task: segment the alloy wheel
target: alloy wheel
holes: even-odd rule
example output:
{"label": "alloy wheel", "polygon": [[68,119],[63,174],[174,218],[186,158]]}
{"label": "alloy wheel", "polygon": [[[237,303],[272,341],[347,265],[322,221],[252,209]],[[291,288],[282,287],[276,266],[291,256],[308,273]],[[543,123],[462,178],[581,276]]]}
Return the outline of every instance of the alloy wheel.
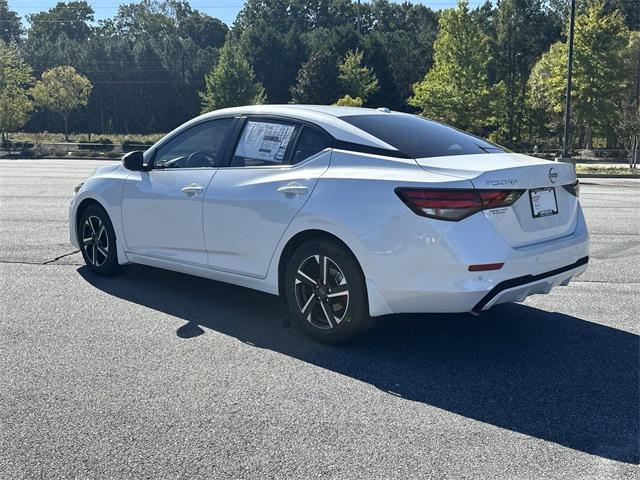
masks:
{"label": "alloy wheel", "polygon": [[103,221],[97,216],[91,215],[86,219],[82,229],[82,244],[87,260],[96,267],[100,267],[107,261],[109,249],[109,240],[106,228]]}
{"label": "alloy wheel", "polygon": [[295,295],[298,307],[303,317],[316,328],[325,329],[331,329],[337,327],[344,319],[347,313],[349,305],[349,287],[346,277],[336,262],[324,255],[314,255],[305,259],[299,266],[295,276]]}

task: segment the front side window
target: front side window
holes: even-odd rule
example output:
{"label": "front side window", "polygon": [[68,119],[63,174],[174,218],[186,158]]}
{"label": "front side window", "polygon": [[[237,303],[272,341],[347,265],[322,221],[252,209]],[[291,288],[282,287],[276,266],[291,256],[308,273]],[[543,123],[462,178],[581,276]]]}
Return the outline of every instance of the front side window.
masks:
{"label": "front side window", "polygon": [[231,165],[233,167],[274,166],[285,164],[287,160],[287,156],[294,140],[297,126],[292,123],[261,120],[247,120],[233,155]]}
{"label": "front side window", "polygon": [[223,154],[225,140],[231,127],[233,119],[225,118],[199,124],[180,133],[158,149],[154,162],[154,168],[211,168],[219,165]]}
{"label": "front side window", "polygon": [[378,138],[401,152],[414,158],[491,153],[500,153],[508,150],[493,143],[475,136],[437,122],[413,115],[403,114],[384,114],[355,115],[339,117],[344,121]]}

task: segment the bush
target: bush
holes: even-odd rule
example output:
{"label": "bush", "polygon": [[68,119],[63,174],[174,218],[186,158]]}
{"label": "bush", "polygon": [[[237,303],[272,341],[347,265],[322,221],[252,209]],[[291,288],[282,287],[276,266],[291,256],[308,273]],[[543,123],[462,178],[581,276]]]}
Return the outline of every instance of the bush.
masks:
{"label": "bush", "polygon": [[153,143],[140,140],[134,140],[127,140],[123,141],[122,145],[122,149],[123,153],[139,150],[145,150],[154,144]]}
{"label": "bush", "polygon": [[4,140],[1,145],[1,150],[14,151],[26,152],[29,150],[34,148],[34,143],[27,141],[20,141],[16,142],[8,140]]}
{"label": "bush", "polygon": [[91,141],[85,140],[80,140],[78,147],[80,150],[93,151],[112,151],[114,147],[111,139],[107,138],[99,138]]}

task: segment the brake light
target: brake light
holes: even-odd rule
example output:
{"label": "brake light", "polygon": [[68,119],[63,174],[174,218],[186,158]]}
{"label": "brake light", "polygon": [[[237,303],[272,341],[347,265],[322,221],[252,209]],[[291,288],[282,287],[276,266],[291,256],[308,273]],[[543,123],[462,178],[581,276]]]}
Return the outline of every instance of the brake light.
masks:
{"label": "brake light", "polygon": [[573,195],[577,197],[579,197],[580,187],[579,180],[576,180],[573,184],[563,185],[563,188],[568,192]]}
{"label": "brake light", "polygon": [[504,207],[512,205],[524,192],[524,190],[478,190],[483,205],[483,209],[488,209]]}
{"label": "brake light", "polygon": [[444,220],[453,221],[458,221],[481,210],[481,203],[480,198],[475,190],[469,190],[459,189],[455,190],[435,189],[397,188],[396,193],[407,206],[417,214],[422,216]]}
{"label": "brake light", "polygon": [[433,189],[411,188],[396,188],[396,193],[405,204],[417,214],[426,217],[450,221],[458,221],[482,210],[508,206],[514,203],[522,194],[525,190],[486,190],[464,189]]}

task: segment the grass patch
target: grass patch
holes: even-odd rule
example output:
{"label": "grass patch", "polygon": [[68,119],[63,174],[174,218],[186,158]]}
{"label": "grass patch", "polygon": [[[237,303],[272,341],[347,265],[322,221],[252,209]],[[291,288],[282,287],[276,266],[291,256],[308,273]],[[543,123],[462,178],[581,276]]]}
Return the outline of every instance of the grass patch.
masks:
{"label": "grass patch", "polygon": [[576,166],[576,173],[581,174],[598,174],[615,175],[636,176],[640,176],[640,169],[636,168],[632,169],[628,167],[610,166],[594,166],[588,165],[580,164]]}
{"label": "grass patch", "polygon": [[[102,140],[110,140],[112,144],[120,144],[124,143],[135,144],[153,144],[165,135],[163,133],[149,134],[145,135],[129,134],[95,134],[73,134],[69,136],[69,143],[107,143]],[[41,133],[18,132],[10,134],[11,142],[29,142],[37,144],[58,143],[65,143],[64,134],[60,133],[51,133],[47,132]]]}

